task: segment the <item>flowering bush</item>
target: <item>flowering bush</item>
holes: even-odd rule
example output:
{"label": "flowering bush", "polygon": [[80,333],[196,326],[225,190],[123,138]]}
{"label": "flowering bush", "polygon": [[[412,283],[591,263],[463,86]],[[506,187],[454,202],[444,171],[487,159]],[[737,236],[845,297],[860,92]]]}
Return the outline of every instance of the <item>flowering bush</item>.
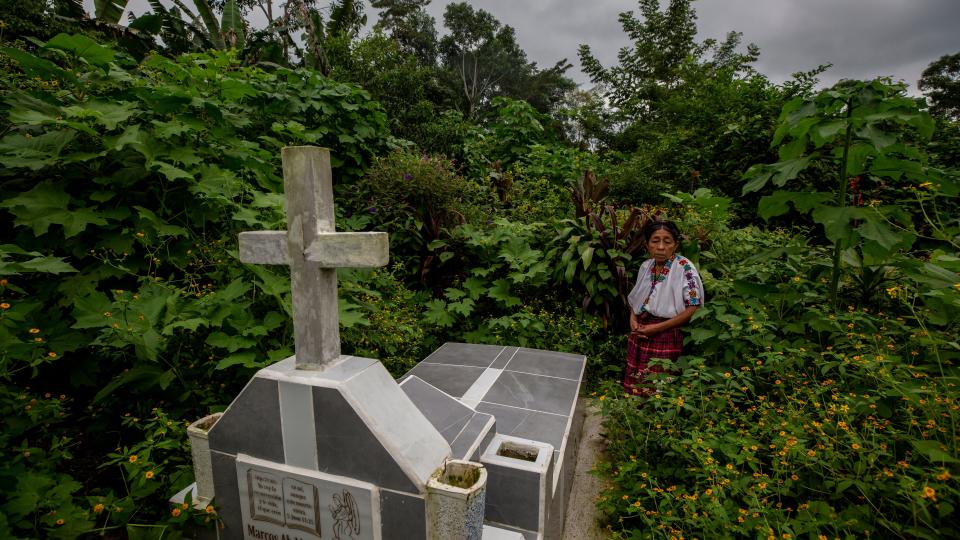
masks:
{"label": "flowering bush", "polygon": [[[958,410],[957,319],[941,327],[929,323],[932,313],[917,302],[932,290],[902,275],[874,307],[849,307],[838,313],[828,307],[827,249],[810,247],[802,240],[748,230],[730,231],[725,240],[737,240],[737,252],[761,254],[704,266],[705,286],[712,296],[693,321],[686,355],[677,365],[676,379],[658,383],[659,392],[646,401],[626,396],[616,383],[605,384],[600,396],[609,442],[609,462],[599,469],[613,481],[601,500],[601,508],[612,518],[609,527],[625,537],[719,538],[726,537],[816,538],[885,537],[943,538],[960,536],[951,516],[960,500],[957,425]],[[960,301],[957,287],[941,287],[934,292],[954,303]],[[771,246],[779,245],[779,256],[770,257]]]}

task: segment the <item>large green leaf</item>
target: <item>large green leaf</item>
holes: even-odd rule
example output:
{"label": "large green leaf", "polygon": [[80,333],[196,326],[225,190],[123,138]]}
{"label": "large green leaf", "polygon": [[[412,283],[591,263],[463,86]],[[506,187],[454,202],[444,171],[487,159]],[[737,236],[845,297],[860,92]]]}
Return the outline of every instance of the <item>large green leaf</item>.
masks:
{"label": "large green leaf", "polygon": [[0,207],[6,208],[16,217],[15,224],[32,228],[35,235],[39,236],[47,232],[50,226],[56,224],[63,226],[65,238],[69,238],[76,235],[85,230],[88,225],[106,225],[107,221],[96,212],[88,208],[67,209],[72,198],[64,191],[63,186],[49,182],[43,182],[31,190],[9,199],[0,202]]}
{"label": "large green leaf", "polygon": [[0,141],[0,164],[10,168],[25,168],[33,170],[39,170],[46,167],[56,165],[65,146],[76,138],[76,132],[68,130],[57,130],[29,137],[24,133],[17,133],[9,134]]}
{"label": "large green leaf", "polygon": [[96,17],[99,21],[107,22],[113,24],[117,24],[120,22],[128,0],[94,0],[94,4]]}
{"label": "large green leaf", "polygon": [[44,46],[44,48],[62,50],[70,52],[83,59],[92,65],[106,69],[115,56],[114,51],[109,48],[100,45],[92,39],[81,34],[69,35],[62,33],[49,40]]}
{"label": "large green leaf", "polygon": [[223,7],[220,30],[225,45],[232,42],[232,47],[239,49],[243,48],[245,37],[245,23],[236,0],[227,0],[223,5]]}
{"label": "large green leaf", "polygon": [[849,147],[847,166],[847,174],[850,176],[860,175],[867,170],[868,159],[876,155],[876,150],[870,145],[859,143],[855,143]]}
{"label": "large green leaf", "polygon": [[119,123],[126,121],[137,112],[137,107],[135,103],[125,102],[120,102],[114,103],[95,100],[83,104],[82,106],[71,106],[63,109],[64,113],[70,117],[77,118],[90,118],[96,123],[110,130],[115,129]]}
{"label": "large green leaf", "polygon": [[[929,459],[932,463],[960,463],[956,455],[950,454],[951,447],[947,446],[936,440],[912,440],[911,443],[916,451]],[[954,446],[953,451],[956,451]]]}
{"label": "large green leaf", "polygon": [[772,168],[768,165],[752,165],[744,174],[744,178],[747,182],[742,189],[742,194],[746,194],[758,191],[764,187],[772,176],[773,172]]}
{"label": "large green leaf", "polygon": [[453,325],[455,319],[450,313],[445,302],[441,300],[434,299],[429,301],[425,304],[426,308],[424,315],[425,320],[430,323],[440,327],[447,327]]}
{"label": "large green leaf", "polygon": [[770,195],[762,197],[758,205],[758,213],[764,220],[787,213],[789,210],[789,203],[793,203],[794,207],[801,213],[806,213],[822,204],[832,198],[831,194],[816,192],[800,192],[776,191]]}
{"label": "large green leaf", "polygon": [[863,217],[864,221],[857,229],[861,236],[867,239],[874,241],[888,251],[903,243],[905,236],[901,233],[897,232],[890,228],[882,217],[876,213],[864,212]]}
{"label": "large green leaf", "polygon": [[503,303],[504,306],[509,308],[521,304],[521,299],[510,294],[510,282],[505,279],[499,279],[494,282],[492,287],[488,288],[488,296]]}
{"label": "large green leaf", "polygon": [[0,48],[0,51],[14,59],[29,78],[38,77],[44,80],[59,79],[72,82],[76,82],[76,76],[72,73],[62,69],[51,61],[41,58],[20,50],[11,48]]}
{"label": "large green leaf", "polygon": [[787,160],[776,163],[771,166],[775,172],[773,173],[772,180],[775,185],[782,187],[787,181],[795,179],[799,173],[803,171],[810,163],[812,156],[805,157]]}
{"label": "large green leaf", "polygon": [[821,206],[814,210],[812,214],[814,221],[823,225],[826,236],[831,242],[838,243],[848,243],[856,236],[850,225],[850,220],[862,218],[863,212],[860,208],[852,207],[843,207]]}

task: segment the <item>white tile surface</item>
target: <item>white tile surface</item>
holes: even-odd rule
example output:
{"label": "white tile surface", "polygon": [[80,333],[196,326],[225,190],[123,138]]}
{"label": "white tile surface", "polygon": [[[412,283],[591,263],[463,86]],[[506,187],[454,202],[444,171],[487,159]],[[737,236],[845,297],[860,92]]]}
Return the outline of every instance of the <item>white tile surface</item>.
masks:
{"label": "white tile surface", "polygon": [[310,469],[318,469],[316,430],[312,392],[312,386],[305,384],[299,384],[286,381],[279,381],[279,395],[284,453],[285,461],[287,465]]}
{"label": "white tile surface", "polygon": [[474,410],[475,408],[497,380],[504,370],[501,369],[487,368],[477,379],[470,388],[466,391],[460,401]]}

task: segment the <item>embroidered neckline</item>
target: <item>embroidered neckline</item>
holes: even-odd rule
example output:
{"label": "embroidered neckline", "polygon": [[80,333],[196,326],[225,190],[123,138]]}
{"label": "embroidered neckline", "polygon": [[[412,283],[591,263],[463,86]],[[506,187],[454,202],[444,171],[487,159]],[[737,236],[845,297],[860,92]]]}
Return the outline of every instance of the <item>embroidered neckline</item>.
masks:
{"label": "embroidered neckline", "polygon": [[646,308],[656,288],[657,284],[664,281],[669,274],[672,263],[678,256],[675,255],[665,262],[661,270],[657,270],[656,264],[655,260],[650,270],[651,282],[651,287],[641,307],[641,313],[647,311]]}

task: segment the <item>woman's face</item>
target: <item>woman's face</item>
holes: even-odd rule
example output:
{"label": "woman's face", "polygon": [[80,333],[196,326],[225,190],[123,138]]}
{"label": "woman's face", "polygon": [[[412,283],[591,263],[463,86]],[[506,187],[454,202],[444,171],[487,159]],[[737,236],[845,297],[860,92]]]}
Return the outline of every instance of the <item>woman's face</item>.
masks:
{"label": "woman's face", "polygon": [[661,264],[673,257],[677,247],[677,242],[669,231],[665,229],[659,229],[654,232],[647,241],[647,249],[650,254],[655,260],[657,264]]}

